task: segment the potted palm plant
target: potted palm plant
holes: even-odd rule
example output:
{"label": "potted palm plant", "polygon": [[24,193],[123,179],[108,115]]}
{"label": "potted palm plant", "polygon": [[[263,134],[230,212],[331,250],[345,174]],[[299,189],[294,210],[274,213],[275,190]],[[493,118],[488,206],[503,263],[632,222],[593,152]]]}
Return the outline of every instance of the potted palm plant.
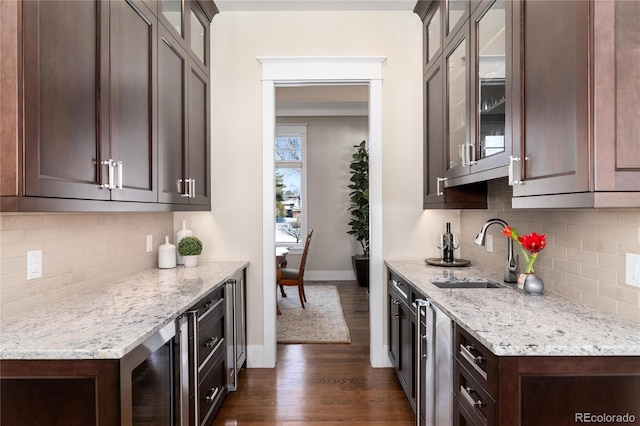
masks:
{"label": "potted palm plant", "polygon": [[187,236],[180,240],[178,244],[177,250],[180,255],[183,256],[184,262],[185,267],[190,267],[197,266],[198,262],[198,258],[202,251],[202,244],[201,240],[196,237],[192,236]]}
{"label": "potted palm plant", "polygon": [[369,168],[369,156],[365,141],[363,141],[358,145],[354,145],[355,151],[352,156],[350,164],[350,183],[348,187],[350,190],[350,206],[347,210],[351,213],[351,218],[348,224],[350,228],[348,234],[353,235],[360,244],[362,249],[362,254],[352,255],[352,263],[356,277],[360,286],[368,287],[369,283],[369,180],[368,176]]}

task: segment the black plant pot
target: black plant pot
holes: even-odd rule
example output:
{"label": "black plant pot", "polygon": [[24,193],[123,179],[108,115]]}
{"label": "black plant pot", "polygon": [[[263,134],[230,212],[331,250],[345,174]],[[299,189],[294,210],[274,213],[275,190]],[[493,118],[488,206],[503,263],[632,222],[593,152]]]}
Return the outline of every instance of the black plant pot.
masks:
{"label": "black plant pot", "polygon": [[353,255],[352,258],[352,262],[353,268],[356,278],[358,282],[361,287],[369,287],[369,258],[361,255]]}

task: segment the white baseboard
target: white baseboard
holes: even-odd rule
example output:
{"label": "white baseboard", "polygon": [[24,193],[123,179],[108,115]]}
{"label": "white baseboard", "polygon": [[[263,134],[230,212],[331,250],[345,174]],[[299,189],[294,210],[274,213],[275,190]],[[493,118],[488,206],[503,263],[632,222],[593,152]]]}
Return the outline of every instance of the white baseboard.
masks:
{"label": "white baseboard", "polygon": [[317,271],[305,270],[304,277],[305,281],[347,281],[356,280],[353,270],[339,271]]}
{"label": "white baseboard", "polygon": [[273,363],[270,361],[267,362],[264,358],[264,346],[260,345],[247,345],[247,355],[246,368],[275,368],[275,359]]}

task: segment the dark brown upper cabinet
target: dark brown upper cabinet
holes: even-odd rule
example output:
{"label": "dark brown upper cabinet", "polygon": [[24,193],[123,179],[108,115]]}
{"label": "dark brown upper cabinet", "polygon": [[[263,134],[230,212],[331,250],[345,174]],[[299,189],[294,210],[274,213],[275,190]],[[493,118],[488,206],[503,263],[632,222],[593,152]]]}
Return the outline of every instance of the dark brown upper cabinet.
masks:
{"label": "dark brown upper cabinet", "polygon": [[1,117],[3,129],[18,129],[13,132],[3,131],[2,146],[1,211],[129,211],[201,210],[209,207],[209,56],[209,22],[217,10],[211,1],[185,1],[187,38],[179,46],[188,46],[180,82],[182,98],[176,100],[182,116],[181,138],[171,139],[162,146],[163,152],[180,153],[184,169],[194,174],[181,176],[183,188],[188,184],[189,199],[168,200],[161,195],[164,169],[159,158],[159,131],[163,129],[157,106],[165,88],[159,86],[159,62],[164,58],[158,30],[164,29],[157,15],[167,2],[148,0],[88,1],[26,1],[2,8],[3,92],[5,81],[9,89],[1,98],[3,111],[9,111]]}
{"label": "dark brown upper cabinet", "polygon": [[[159,200],[166,203],[208,206],[210,202],[210,120],[208,36],[208,26],[205,11],[196,3],[187,3],[186,13],[179,20],[175,14],[172,27],[164,26],[160,30],[159,57],[159,161],[160,190]],[[179,37],[178,28],[182,28],[181,33],[188,34],[186,38]]]}
{"label": "dark brown upper cabinet", "polygon": [[521,35],[520,45],[522,98],[521,124],[514,127],[520,141],[516,182],[513,188],[513,206],[517,208],[544,207],[554,208],[601,207],[640,207],[640,126],[637,117],[640,112],[640,98],[635,90],[640,73],[640,54],[635,47],[640,36],[640,2],[621,2],[529,1],[514,4],[522,26],[517,33]]}
{"label": "dark brown upper cabinet", "polygon": [[[460,208],[487,208],[485,181],[476,182],[470,181],[460,185],[451,185],[450,179],[455,176],[461,168],[465,166],[464,173],[468,175],[468,166],[462,164],[468,155],[470,130],[469,119],[470,114],[469,53],[468,5],[464,6],[458,2],[435,1],[418,3],[416,10],[423,20],[424,44],[423,55],[424,69],[423,84],[424,118],[424,164],[423,205],[425,209]],[[457,29],[455,34],[445,34],[449,25]],[[461,19],[465,25],[460,24]]]}
{"label": "dark brown upper cabinet", "polygon": [[25,159],[25,196],[157,202],[155,161],[156,149],[155,127],[156,19],[141,1],[128,0],[120,2],[87,1],[79,2],[23,2],[24,30],[24,85]]}

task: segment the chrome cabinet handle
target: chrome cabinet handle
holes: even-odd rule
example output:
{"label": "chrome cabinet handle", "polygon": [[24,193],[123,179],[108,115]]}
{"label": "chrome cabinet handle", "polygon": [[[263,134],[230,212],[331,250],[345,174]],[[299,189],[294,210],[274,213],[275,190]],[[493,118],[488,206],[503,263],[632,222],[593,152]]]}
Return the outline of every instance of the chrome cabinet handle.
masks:
{"label": "chrome cabinet handle", "polygon": [[476,144],[471,143],[467,144],[469,155],[468,154],[469,159],[468,164],[469,166],[477,164],[476,158],[476,154],[475,145]]}
{"label": "chrome cabinet handle", "polygon": [[105,165],[108,167],[107,174],[107,183],[102,183],[104,184],[99,185],[99,188],[104,189],[113,189],[115,188],[114,181],[114,169],[115,163],[113,159],[108,159],[110,160],[104,160],[100,162],[101,165]]}
{"label": "chrome cabinet handle", "polygon": [[118,169],[118,180],[117,189],[123,190],[123,162],[121,161],[117,161],[115,165]]}
{"label": "chrome cabinet handle", "polygon": [[219,388],[215,387],[217,388],[211,388],[209,391],[210,394],[209,394],[204,397],[205,401],[209,402],[213,402],[219,392]]}
{"label": "chrome cabinet handle", "polygon": [[195,182],[196,182],[195,178],[191,178],[189,188],[190,186],[189,197],[191,198],[195,198]]}
{"label": "chrome cabinet handle", "polygon": [[444,194],[444,192],[442,188],[441,187],[441,183],[445,182],[448,179],[444,177],[437,177],[437,181],[436,194],[438,196],[443,196]]}
{"label": "chrome cabinet handle", "polygon": [[460,344],[460,353],[464,359],[468,362],[480,373],[483,378],[487,379],[487,373],[478,365],[485,361],[485,357],[480,355],[476,356],[471,353],[471,350],[475,349],[473,345],[465,345]]}
{"label": "chrome cabinet handle", "polygon": [[205,344],[206,347],[214,347],[217,342],[218,342],[219,338],[220,337],[214,336],[207,340]]}
{"label": "chrome cabinet handle", "polygon": [[460,388],[461,393],[465,400],[473,407],[477,409],[480,409],[487,404],[480,399],[476,400],[475,401],[471,395],[471,393],[475,393],[474,389],[470,387],[461,385]]}
{"label": "chrome cabinet handle", "polygon": [[[98,188],[111,190],[118,189],[123,189],[123,161],[116,161],[112,159],[108,160],[104,160],[99,163],[102,165],[106,165],[108,168],[107,179],[107,183],[100,184]],[[118,170],[117,183],[116,185],[116,180],[115,171],[116,167]]]}
{"label": "chrome cabinet handle", "polygon": [[510,155],[509,158],[508,180],[510,186],[518,185],[523,184],[521,180],[515,178],[515,163],[519,163],[521,157],[517,157]]}

